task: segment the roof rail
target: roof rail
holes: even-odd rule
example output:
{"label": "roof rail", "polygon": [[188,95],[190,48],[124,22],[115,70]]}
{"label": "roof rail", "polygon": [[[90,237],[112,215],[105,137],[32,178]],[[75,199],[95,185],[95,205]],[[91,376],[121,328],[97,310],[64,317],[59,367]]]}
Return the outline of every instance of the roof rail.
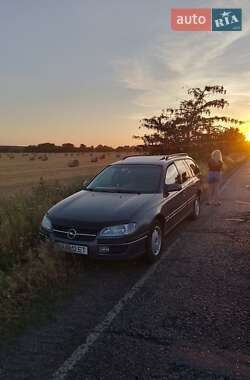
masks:
{"label": "roof rail", "polygon": [[184,153],[178,153],[166,155],[161,159],[165,160],[163,159],[168,160],[166,159],[177,157],[188,156],[188,154],[183,152]]}
{"label": "roof rail", "polygon": [[[131,155],[123,157],[122,160],[124,160],[128,158],[137,157],[143,157],[147,156],[145,157],[155,156],[152,154],[140,154],[136,155]],[[161,159],[165,159],[165,155],[164,157],[163,155]],[[160,154],[159,156],[161,156]]]}
{"label": "roof rail", "polygon": [[[159,159],[162,160],[166,160],[170,158],[175,157],[188,156],[188,154],[186,153],[177,153],[173,154],[165,155],[160,155],[160,154],[157,156],[163,156]],[[122,158],[122,160],[124,160],[128,158],[137,157],[143,157],[148,156],[146,157],[155,156],[152,154],[140,154],[136,155],[129,155]]]}
{"label": "roof rail", "polygon": [[141,155],[129,155],[122,158],[122,160],[124,160],[131,157],[143,156]]}

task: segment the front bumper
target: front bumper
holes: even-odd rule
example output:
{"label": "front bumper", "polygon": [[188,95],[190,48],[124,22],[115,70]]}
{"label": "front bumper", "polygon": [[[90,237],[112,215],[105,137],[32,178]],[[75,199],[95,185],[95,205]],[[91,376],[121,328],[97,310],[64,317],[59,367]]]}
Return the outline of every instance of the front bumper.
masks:
{"label": "front bumper", "polygon": [[54,236],[53,232],[50,233],[40,230],[40,237],[42,241],[46,241],[51,243],[56,246],[56,243],[68,244],[80,246],[88,246],[88,253],[87,257],[95,259],[108,260],[120,260],[124,259],[135,258],[141,256],[145,253],[146,249],[146,245],[147,235],[145,234],[141,236],[131,238],[131,240],[124,242],[124,239],[114,239],[111,243],[111,239],[107,239],[107,241],[95,239],[90,241],[88,240],[71,240],[63,238],[59,238]]}

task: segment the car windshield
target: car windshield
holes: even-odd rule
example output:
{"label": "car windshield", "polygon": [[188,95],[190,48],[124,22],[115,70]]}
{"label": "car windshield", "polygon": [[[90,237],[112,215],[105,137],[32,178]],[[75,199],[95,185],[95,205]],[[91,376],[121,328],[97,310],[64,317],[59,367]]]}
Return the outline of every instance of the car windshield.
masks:
{"label": "car windshield", "polygon": [[147,165],[139,164],[127,165],[124,164],[120,165],[113,165],[106,168],[98,175],[93,180],[87,187],[87,190],[92,191],[98,191],[124,193],[158,193],[160,188],[161,172],[161,167],[156,165]]}

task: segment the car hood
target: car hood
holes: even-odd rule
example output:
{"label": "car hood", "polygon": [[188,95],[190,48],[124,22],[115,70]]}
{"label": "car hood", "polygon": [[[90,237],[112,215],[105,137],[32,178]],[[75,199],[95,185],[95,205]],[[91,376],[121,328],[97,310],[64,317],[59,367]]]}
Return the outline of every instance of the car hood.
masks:
{"label": "car hood", "polygon": [[152,206],[152,202],[159,198],[159,194],[126,194],[101,192],[81,191],[58,203],[50,209],[48,213],[53,225],[82,226],[89,226],[94,225],[100,227],[131,221],[135,213],[148,206]]}

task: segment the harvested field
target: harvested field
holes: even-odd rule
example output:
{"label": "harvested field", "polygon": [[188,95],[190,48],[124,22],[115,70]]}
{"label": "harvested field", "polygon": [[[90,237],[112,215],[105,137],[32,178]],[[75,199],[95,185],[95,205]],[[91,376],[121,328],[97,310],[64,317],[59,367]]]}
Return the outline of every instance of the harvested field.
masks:
{"label": "harvested field", "polygon": [[[1,154],[0,167],[0,196],[6,196],[20,192],[26,192],[34,185],[38,184],[41,178],[46,181],[53,181],[57,180],[63,183],[67,183],[76,178],[80,177],[84,178],[93,176],[105,166],[110,163],[118,160],[129,154],[125,153],[121,154],[119,158],[117,157],[117,153],[95,153],[94,156],[98,159],[93,161],[93,156],[89,153],[77,153],[64,155],[64,153],[52,153],[44,155],[38,154],[29,154],[24,156],[23,154],[12,154],[13,158],[11,160],[7,154]],[[68,166],[69,161],[75,159],[79,160],[79,166],[71,167]],[[46,160],[40,159],[45,156],[49,158]]]}

